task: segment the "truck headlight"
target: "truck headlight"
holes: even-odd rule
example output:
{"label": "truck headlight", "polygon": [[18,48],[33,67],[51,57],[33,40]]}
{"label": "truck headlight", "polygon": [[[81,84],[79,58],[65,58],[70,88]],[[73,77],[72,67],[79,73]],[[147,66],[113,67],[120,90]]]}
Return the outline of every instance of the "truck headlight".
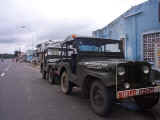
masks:
{"label": "truck headlight", "polygon": [[124,85],[125,89],[129,89],[130,88],[130,84],[128,83],[124,83]]}
{"label": "truck headlight", "polygon": [[143,68],[142,69],[145,74],[148,74],[149,72],[150,71],[148,66],[143,66]]}
{"label": "truck headlight", "polygon": [[124,67],[120,66],[121,67],[118,67],[117,71],[119,76],[121,76],[125,74],[126,72]]}

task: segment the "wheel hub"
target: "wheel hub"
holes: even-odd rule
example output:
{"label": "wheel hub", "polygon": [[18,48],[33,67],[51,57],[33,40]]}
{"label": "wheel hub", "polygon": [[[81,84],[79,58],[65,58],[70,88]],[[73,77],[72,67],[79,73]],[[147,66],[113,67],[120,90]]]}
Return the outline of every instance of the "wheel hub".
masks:
{"label": "wheel hub", "polygon": [[93,98],[95,105],[101,106],[104,105],[104,96],[101,90],[100,89],[96,89],[98,90],[95,90],[95,94],[94,94]]}

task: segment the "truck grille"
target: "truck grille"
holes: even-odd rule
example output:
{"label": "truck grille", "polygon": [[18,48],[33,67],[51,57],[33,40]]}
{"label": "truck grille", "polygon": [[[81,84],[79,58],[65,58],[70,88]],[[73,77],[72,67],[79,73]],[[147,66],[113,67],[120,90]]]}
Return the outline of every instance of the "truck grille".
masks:
{"label": "truck grille", "polygon": [[133,64],[130,64],[124,68],[126,68],[126,74],[127,78],[126,76],[128,82],[133,83],[138,83],[142,82],[140,78],[141,78],[141,72],[137,66]]}
{"label": "truck grille", "polygon": [[130,62],[126,64],[124,64],[124,66],[126,70],[125,78],[125,82],[128,82],[131,86],[132,89],[140,88],[150,85],[148,84],[149,82],[149,74],[145,75],[142,70],[142,67],[144,64],[140,62],[136,62],[132,63],[134,62]]}

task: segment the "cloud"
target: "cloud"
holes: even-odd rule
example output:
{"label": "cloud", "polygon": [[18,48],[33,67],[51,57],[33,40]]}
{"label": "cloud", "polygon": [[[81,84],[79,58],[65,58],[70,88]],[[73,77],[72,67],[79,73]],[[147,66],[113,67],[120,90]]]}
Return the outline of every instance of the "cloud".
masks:
{"label": "cloud", "polygon": [[65,38],[67,36],[71,34],[79,34],[86,35],[91,34],[91,30],[88,30],[93,23],[92,24],[92,20],[91,22],[86,24],[86,23],[83,22],[82,24],[80,21],[75,21],[71,22],[68,22],[56,23],[56,25],[47,25],[50,26],[46,28],[42,28],[44,29],[38,33],[37,31],[37,36],[39,40],[48,39],[56,40],[61,39],[61,40]]}
{"label": "cloud", "polygon": [[[0,53],[5,52],[11,52],[17,49],[22,48],[22,50],[30,49],[34,45],[42,41],[50,39],[53,40],[63,40],[67,36],[73,33],[84,35],[91,35],[91,32],[106,25],[121,14],[131,7],[131,5],[135,5],[146,0],[119,0],[120,1],[114,0],[109,1],[105,0],[60,0],[20,0],[2,0],[0,6]],[[20,26],[26,26],[23,28]]]}
{"label": "cloud", "polygon": [[2,44],[6,43],[5,44],[7,43],[8,44],[16,43],[17,41],[18,40],[13,37],[4,36],[0,36],[0,43]]}

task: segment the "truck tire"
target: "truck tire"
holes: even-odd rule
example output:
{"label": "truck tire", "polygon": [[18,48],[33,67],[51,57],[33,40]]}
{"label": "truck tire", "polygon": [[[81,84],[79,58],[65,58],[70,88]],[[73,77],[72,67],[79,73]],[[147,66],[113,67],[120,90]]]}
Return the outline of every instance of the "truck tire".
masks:
{"label": "truck tire", "polygon": [[65,94],[70,94],[72,91],[72,83],[69,81],[67,73],[64,71],[61,76],[61,91]]}
{"label": "truck tire", "polygon": [[152,109],[159,101],[160,94],[158,93],[154,93],[152,94],[139,96],[135,96],[134,99],[136,103],[140,108],[140,109],[144,110],[148,109]]}
{"label": "truck tire", "polygon": [[44,79],[45,81],[46,77],[46,72],[44,71],[42,71],[42,79]]}
{"label": "truck tire", "polygon": [[94,81],[91,86],[90,93],[90,97],[91,107],[95,113],[101,116],[109,116],[111,112],[112,104],[112,95],[109,89],[102,84],[102,83],[98,81]]}
{"label": "truck tire", "polygon": [[48,77],[48,81],[51,85],[55,83],[54,77],[54,73],[52,69],[49,69]]}

